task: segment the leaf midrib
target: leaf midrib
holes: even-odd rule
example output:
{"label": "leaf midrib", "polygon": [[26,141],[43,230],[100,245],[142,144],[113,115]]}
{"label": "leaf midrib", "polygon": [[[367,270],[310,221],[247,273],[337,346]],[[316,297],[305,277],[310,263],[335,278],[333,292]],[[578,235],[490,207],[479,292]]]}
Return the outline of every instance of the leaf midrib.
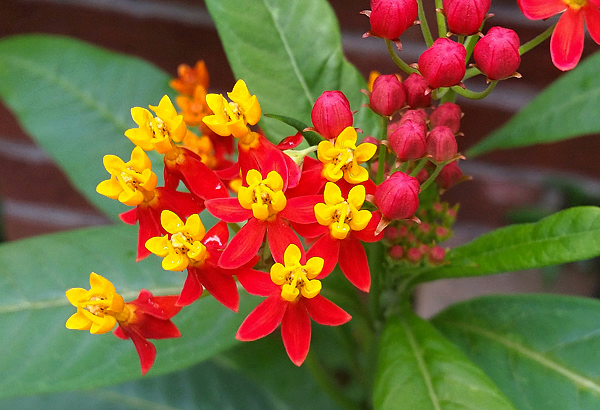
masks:
{"label": "leaf midrib", "polygon": [[458,328],[468,333],[472,333],[481,336],[499,344],[519,355],[527,358],[565,377],[571,381],[579,388],[591,391],[600,397],[600,385],[592,380],[548,358],[541,354],[534,351],[529,348],[490,330],[462,322],[454,321],[444,321],[445,324]]}
{"label": "leaf midrib", "polygon": [[413,352],[418,368],[421,373],[434,409],[439,410],[441,409],[437,395],[433,386],[431,376],[424,361],[423,355],[417,341],[408,324],[404,319],[400,319],[399,321],[405,332],[410,346]]}
{"label": "leaf midrib", "polygon": [[67,78],[54,71],[42,69],[40,65],[32,63],[32,61],[14,56],[10,56],[10,58],[5,58],[6,63],[18,69],[22,69],[29,72],[33,76],[37,76],[43,78],[49,83],[57,86],[80,101],[91,110],[95,111],[102,117],[114,125],[116,129],[120,132],[128,128],[128,124],[118,119],[106,105],[98,103],[91,94],[85,92],[81,89],[76,87],[69,82]]}
{"label": "leaf midrib", "polygon": [[[71,305],[66,297],[60,298],[49,299],[33,302],[25,301],[18,303],[11,304],[0,306],[0,315],[14,313],[24,311],[42,310],[44,309],[62,307]],[[157,296],[170,295],[177,294],[181,291],[181,287],[170,286],[172,287],[161,287],[152,289],[152,293]],[[139,291],[130,291],[119,293],[126,300],[132,300],[138,297]]]}

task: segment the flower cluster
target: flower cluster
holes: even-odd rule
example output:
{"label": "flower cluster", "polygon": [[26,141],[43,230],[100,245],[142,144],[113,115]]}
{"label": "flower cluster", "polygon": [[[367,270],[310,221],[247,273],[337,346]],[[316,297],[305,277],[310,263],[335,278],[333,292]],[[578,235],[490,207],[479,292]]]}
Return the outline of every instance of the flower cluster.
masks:
{"label": "flower cluster", "polygon": [[[143,374],[151,368],[157,351],[147,339],[173,338],[180,335],[171,319],[184,307],[197,301],[206,291],[227,308],[237,313],[241,289],[265,298],[245,319],[234,337],[245,342],[265,337],[280,326],[283,343],[291,361],[300,367],[309,352],[312,320],[322,325],[341,326],[351,319],[350,315],[327,298],[327,277],[337,268],[359,292],[371,292],[372,277],[364,243],[380,242],[389,257],[386,262],[391,266],[401,260],[416,264],[442,264],[446,251],[438,244],[450,236],[458,208],[441,201],[440,194],[467,178],[458,167],[462,110],[454,101],[457,93],[470,98],[484,98],[500,80],[516,77],[523,49],[517,35],[510,29],[496,26],[481,34],[491,0],[444,0],[438,22],[440,38],[433,40],[428,28],[422,30],[428,47],[412,66],[403,62],[391,46],[392,42],[401,50],[400,36],[414,24],[420,7],[416,0],[371,0],[371,9],[364,12],[370,18],[371,28],[365,35],[384,38],[395,62],[406,74],[371,75],[366,106],[381,118],[381,135],[363,137],[346,96],[339,90],[325,90],[312,105],[311,123],[276,144],[263,135],[258,125],[262,115],[260,101],[240,79],[226,95],[209,93],[209,76],[204,63],[181,67],[171,85],[178,93],[179,113],[167,95],[155,106],[131,108],[131,117],[137,126],[124,132],[134,146],[128,161],[111,154],[104,157],[104,165],[110,177],[97,185],[97,192],[133,208],[119,215],[126,224],[138,225],[137,261],[153,254],[162,258],[163,270],[188,272],[179,295],[155,296],[145,289],[133,302],[125,302],[109,281],[92,272],[89,290],[77,288],[67,291],[67,298],[78,310],[67,322],[67,327],[103,334],[116,327],[115,336],[132,339],[139,355]],[[522,0],[518,3],[528,18],[545,18],[565,10],[553,34],[551,45],[553,62],[562,70],[573,68],[581,53],[583,20],[587,22],[594,41],[600,39],[599,12],[595,2]],[[164,186],[160,185],[146,151],[154,151],[163,157]],[[470,92],[462,82],[481,74],[490,85],[481,93]],[[378,288],[394,282],[392,269],[377,280]],[[202,217],[208,213],[219,220],[207,228]],[[298,150],[306,135],[310,148]]]}

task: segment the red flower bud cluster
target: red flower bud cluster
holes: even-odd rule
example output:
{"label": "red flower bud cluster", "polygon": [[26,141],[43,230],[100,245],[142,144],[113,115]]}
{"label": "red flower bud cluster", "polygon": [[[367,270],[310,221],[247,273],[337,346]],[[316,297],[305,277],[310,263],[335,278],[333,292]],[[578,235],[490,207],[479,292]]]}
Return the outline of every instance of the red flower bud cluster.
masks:
{"label": "red flower bud cluster", "polygon": [[377,186],[375,193],[375,202],[384,217],[390,220],[410,218],[417,211],[419,204],[420,185],[416,178],[409,176],[402,172],[396,172],[387,179]]}
{"label": "red flower bud cluster", "polygon": [[451,207],[445,202],[437,202],[432,207],[419,210],[417,215],[421,220],[420,224],[410,220],[396,220],[386,228],[384,239],[388,246],[388,256],[395,261],[407,261],[411,263],[418,263],[425,261],[431,264],[439,264],[443,262],[445,257],[445,250],[437,244],[447,239],[452,235],[451,225],[454,222],[458,205]]}
{"label": "red flower bud cluster", "polygon": [[317,99],[311,111],[311,120],[316,131],[324,137],[328,139],[334,139],[347,127],[352,126],[353,122],[353,117],[349,102],[345,95],[339,91],[325,91]]}
{"label": "red flower bud cluster", "polygon": [[370,94],[370,108],[376,113],[383,116],[390,116],[401,109],[405,105],[406,99],[406,92],[404,87],[396,75],[380,75],[375,80],[373,84],[373,88]]}

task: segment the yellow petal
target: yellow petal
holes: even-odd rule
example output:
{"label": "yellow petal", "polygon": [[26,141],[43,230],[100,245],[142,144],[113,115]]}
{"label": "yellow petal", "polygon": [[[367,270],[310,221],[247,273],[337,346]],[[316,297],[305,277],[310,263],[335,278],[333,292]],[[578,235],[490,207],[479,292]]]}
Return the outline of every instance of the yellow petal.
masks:
{"label": "yellow petal", "polygon": [[149,251],[161,257],[164,257],[168,255],[170,250],[169,246],[170,242],[167,237],[152,237],[146,241],[145,246]]}
{"label": "yellow petal", "polygon": [[311,280],[306,282],[305,282],[303,287],[302,288],[302,295],[307,298],[312,298],[318,295],[322,287],[321,281],[317,280]]}
{"label": "yellow petal", "polygon": [[264,204],[254,203],[252,203],[251,207],[253,214],[254,217],[262,221],[266,220],[269,216],[269,212],[268,205]]}
{"label": "yellow petal", "polygon": [[172,234],[179,232],[183,230],[185,226],[184,222],[180,219],[178,215],[173,212],[169,210],[163,210],[161,214],[161,224],[166,231]]}
{"label": "yellow petal", "polygon": [[318,276],[321,272],[324,266],[324,259],[320,257],[311,257],[307,262],[305,266],[306,273],[307,273],[307,278],[312,279]]}
{"label": "yellow petal", "polygon": [[89,330],[92,325],[92,321],[91,321],[84,315],[79,311],[74,314],[70,316],[66,323],[66,329],[83,330]]}
{"label": "yellow petal", "polygon": [[356,185],[349,191],[348,198],[348,203],[357,209],[361,208],[365,200],[366,194],[366,188],[362,185]]}
{"label": "yellow petal", "polygon": [[341,203],[345,201],[341,193],[341,189],[337,185],[332,182],[327,182],[325,187],[324,194],[324,199],[326,204],[331,205],[335,205]]}
{"label": "yellow petal", "polygon": [[357,212],[353,212],[353,217],[349,224],[352,230],[357,231],[363,230],[368,224],[372,217],[372,213],[368,210],[361,210]]}
{"label": "yellow petal", "polygon": [[363,143],[359,144],[355,150],[355,159],[360,163],[365,162],[371,159],[375,154],[377,150],[377,145],[370,143]]}
{"label": "yellow petal", "polygon": [[205,235],[205,228],[201,221],[201,220],[198,214],[191,214],[187,219],[185,225],[186,231],[192,236],[194,240],[198,240],[198,241],[203,239]]}
{"label": "yellow petal", "polygon": [[270,273],[270,277],[273,282],[278,285],[282,285],[286,282],[286,278],[289,272],[289,270],[285,268],[284,264],[279,263],[275,263],[271,268]]}
{"label": "yellow petal", "polygon": [[164,95],[159,102],[158,106],[149,106],[155,112],[157,117],[161,118],[164,121],[172,119],[176,117],[177,113],[170,99],[167,95]]}
{"label": "yellow petal", "polygon": [[315,217],[320,225],[328,226],[332,221],[332,215],[335,208],[332,207],[323,203],[319,203],[314,206]]}
{"label": "yellow petal", "polygon": [[354,165],[345,171],[344,175],[344,179],[348,182],[352,184],[358,184],[367,181],[369,177],[368,171],[365,168],[358,165]]}
{"label": "yellow petal", "polygon": [[335,143],[335,148],[348,148],[355,149],[356,147],[357,136],[356,129],[350,126],[344,129],[337,137]]}
{"label": "yellow petal", "polygon": [[297,245],[293,244],[289,244],[284,253],[284,262],[285,266],[289,268],[294,266],[299,265],[301,257],[301,252]]}
{"label": "yellow petal", "polygon": [[187,256],[174,252],[172,252],[163,259],[162,264],[163,269],[171,271],[181,271],[188,267],[189,261]]}
{"label": "yellow petal", "polygon": [[103,181],[98,184],[96,188],[96,192],[100,194],[108,197],[112,199],[118,199],[119,196],[123,189],[115,176],[112,176],[111,179]]}

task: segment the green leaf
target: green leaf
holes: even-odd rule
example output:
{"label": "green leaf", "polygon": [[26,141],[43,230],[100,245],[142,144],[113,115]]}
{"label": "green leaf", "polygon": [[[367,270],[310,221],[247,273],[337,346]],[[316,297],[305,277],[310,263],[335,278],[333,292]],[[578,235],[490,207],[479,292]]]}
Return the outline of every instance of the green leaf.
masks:
{"label": "green leaf", "polygon": [[512,409],[513,407],[492,381],[455,346],[436,331],[431,324],[411,313],[406,313],[399,317],[394,316],[390,317],[381,337],[378,362],[378,372],[375,382],[373,400],[375,409],[409,409],[413,410],[470,409],[476,410],[485,409]]}
{"label": "green leaf", "polygon": [[282,122],[292,127],[296,130],[302,134],[308,145],[312,146],[316,146],[322,141],[324,141],[324,138],[320,136],[320,135],[313,131],[304,131],[308,126],[300,121],[293,118],[288,117],[274,114],[265,114],[265,117],[272,118]]}
{"label": "green leaf", "polygon": [[441,332],[455,343],[488,374],[517,407],[523,409],[600,409],[600,327],[597,320],[600,315],[600,304],[599,300],[553,295],[500,295],[483,297],[454,305],[435,317],[432,322]]}
{"label": "green leaf", "polygon": [[[339,26],[331,7],[326,0],[291,0],[287,1],[267,0],[248,0],[241,3],[237,0],[207,0],[206,5],[216,25],[230,64],[236,77],[244,79],[251,93],[256,94],[264,112],[296,118],[304,123],[311,124],[310,111],[316,99],[324,90],[341,90],[347,97],[353,110],[360,110],[355,117],[355,126],[362,128],[367,134],[379,135],[380,121],[375,114],[360,105],[369,101],[359,90],[367,88],[365,81],[357,70],[343,56]],[[260,121],[261,128],[273,139],[279,139],[290,134],[292,129],[274,120],[265,118]]]}
{"label": "green leaf", "polygon": [[[139,360],[131,340],[123,341],[110,334],[92,335],[88,332],[65,329],[65,321],[76,311],[65,298],[65,290],[74,287],[89,288],[89,274],[93,271],[109,279],[126,301],[135,299],[140,289],[145,288],[156,294],[178,294],[185,279],[185,273],[163,271],[158,257],[153,255],[135,264],[136,230],[128,226],[113,226],[81,230],[45,236],[0,245],[0,295],[0,333],[2,340],[0,347],[0,398],[13,396],[96,387],[141,378]],[[245,316],[256,303],[256,299],[242,295],[239,314],[234,314],[209,296],[182,310],[173,320],[182,333],[182,338],[154,341],[158,351],[156,362],[148,375],[158,375],[181,369],[208,358],[236,344],[234,337],[237,328]]]}
{"label": "green leaf", "polygon": [[79,408],[103,410],[109,408],[113,410],[140,409],[170,410],[177,409],[239,409],[274,410],[282,408],[281,402],[271,396],[270,392],[224,364],[211,360],[185,370],[157,377],[149,377],[113,386],[90,390],[38,395],[0,400],[0,407],[7,409],[32,409],[39,408],[62,409],[74,409]]}
{"label": "green leaf", "polygon": [[589,206],[572,208],[556,213],[537,222],[507,226],[481,236],[463,246],[453,249],[446,259],[447,264],[426,269],[416,278],[416,282],[430,281],[434,279],[474,276],[537,268],[591,258],[600,255],[600,208]]}
{"label": "green leaf", "polygon": [[[157,105],[162,96],[170,93],[168,85],[168,75],[146,62],[102,49],[80,41],[63,37],[40,35],[21,35],[0,40],[0,96],[13,112],[27,133],[35,139],[63,169],[75,187],[95,205],[114,219],[127,208],[117,201],[101,196],[94,191],[97,184],[110,176],[103,167],[102,159],[105,154],[114,154],[128,161],[134,146],[123,134],[126,129],[136,127],[130,115],[130,109],[135,106]],[[156,154],[153,158],[155,164],[162,162]]]}
{"label": "green leaf", "polygon": [[541,93],[524,109],[517,114],[505,125],[491,134],[466,152],[466,157],[472,157],[497,149],[506,149],[553,142],[564,140],[575,137],[600,132],[600,118],[597,114],[597,108],[600,104],[600,76],[598,76],[598,67],[600,63],[600,52],[589,57],[570,72],[564,75]]}

